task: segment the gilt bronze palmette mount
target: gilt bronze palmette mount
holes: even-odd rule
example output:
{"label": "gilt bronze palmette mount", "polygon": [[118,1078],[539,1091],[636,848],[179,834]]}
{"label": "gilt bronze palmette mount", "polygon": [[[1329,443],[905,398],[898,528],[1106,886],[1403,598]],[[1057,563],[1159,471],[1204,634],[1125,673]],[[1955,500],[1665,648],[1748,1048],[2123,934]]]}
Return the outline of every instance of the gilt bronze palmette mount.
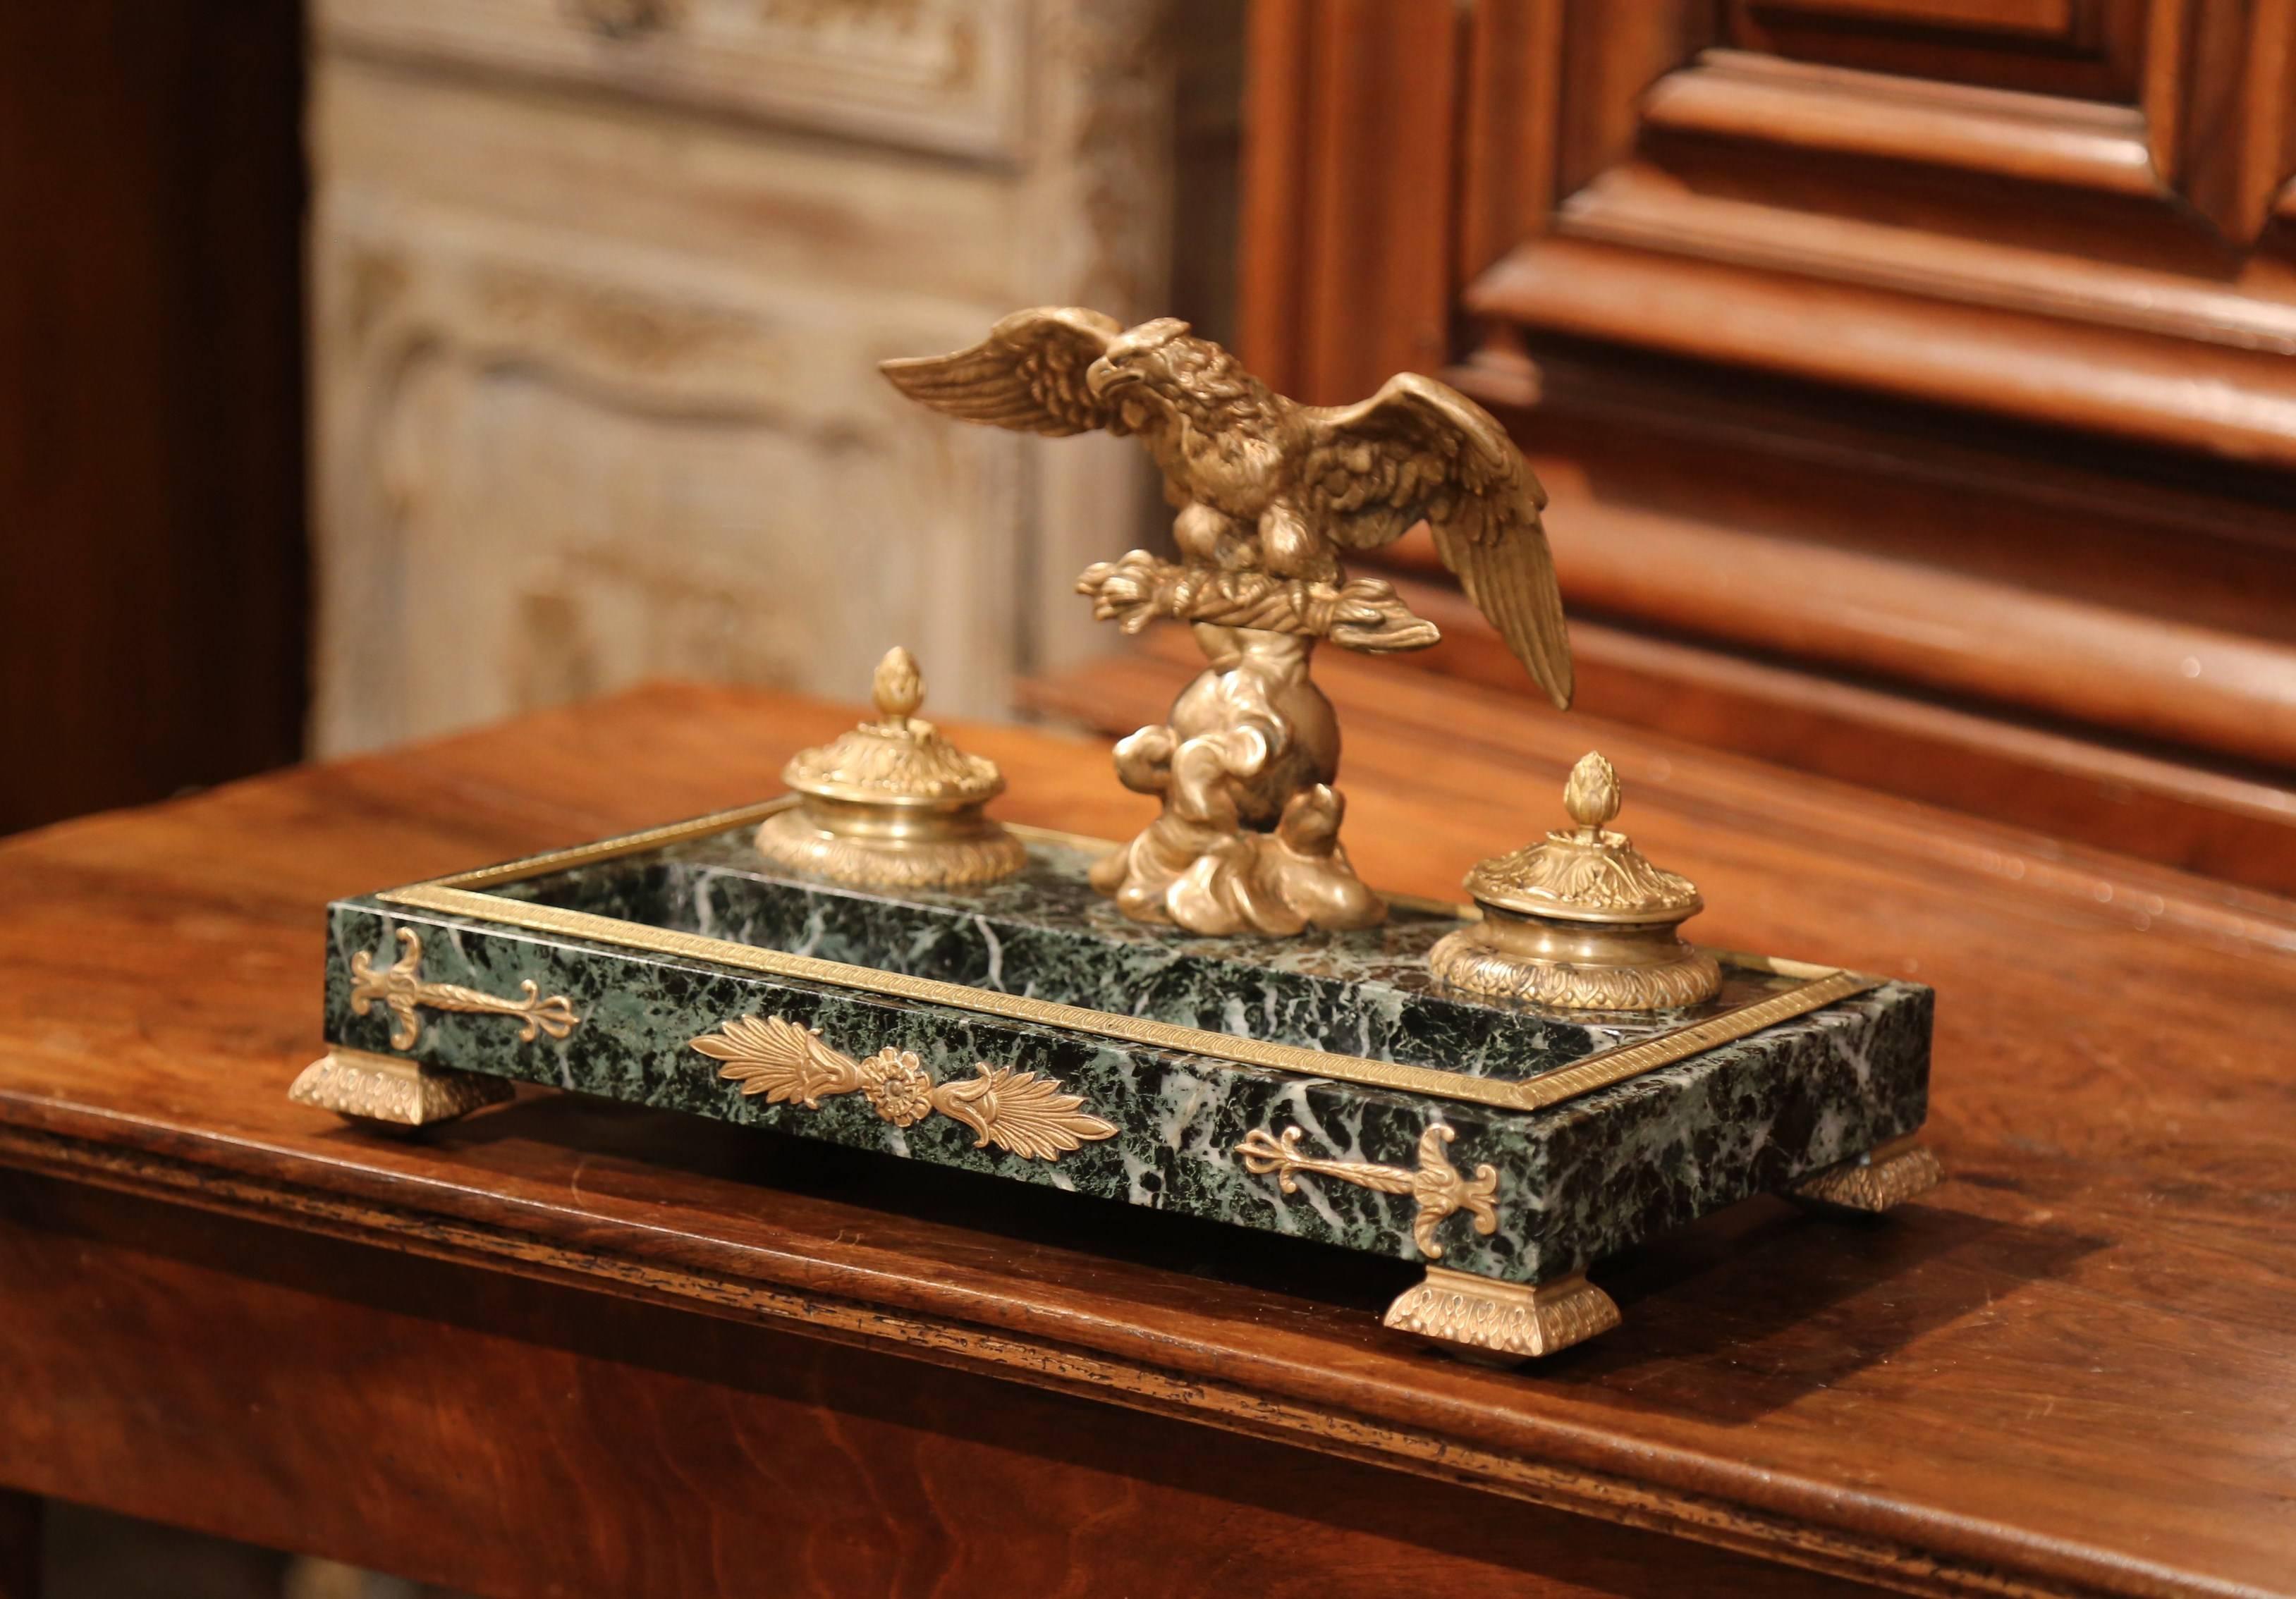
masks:
{"label": "gilt bronze palmette mount", "polygon": [[857,1059],[824,1044],[818,1032],[780,1017],[743,1016],[690,1042],[690,1048],[722,1062],[719,1076],[739,1085],[742,1095],[763,1095],[769,1104],[792,1103],[816,1111],[824,1098],[860,1093],[881,1119],[903,1130],[936,1113],[961,1123],[975,1135],[974,1149],[994,1146],[1025,1160],[1056,1160],[1086,1143],[1113,1137],[1117,1126],[1083,1109],[1082,1096],[1066,1092],[1060,1082],[1034,1071],[979,1063],[972,1078],[938,1083],[915,1053],[888,1046],[866,1059]]}
{"label": "gilt bronze palmette mount", "polygon": [[1318,641],[1373,653],[1427,647],[1440,637],[1386,582],[1348,576],[1342,554],[1385,546],[1423,521],[1445,564],[1557,707],[1569,704],[1572,673],[1561,603],[1539,515],[1545,495],[1502,427],[1462,394],[1422,375],[1398,374],[1368,400],[1341,407],[1305,406],[1274,392],[1223,348],[1166,317],[1129,329],[1089,309],[1044,308],[1003,318],[980,344],[947,356],[885,362],[885,374],[911,398],[964,420],[1056,437],[1098,430],[1138,437],[1158,463],[1175,516],[1176,563],[1138,550],[1086,570],[1078,584],[1099,616],[1134,632],[1157,618],[1190,622],[1210,666],[1182,692],[1165,724],[1142,728],[1117,747],[1117,770],[1125,785],[1161,798],[1161,816],[1092,876],[1129,917],[1214,934],[1366,927],[1383,920],[1386,906],[1357,878],[1341,843],[1337,718],[1308,672]]}

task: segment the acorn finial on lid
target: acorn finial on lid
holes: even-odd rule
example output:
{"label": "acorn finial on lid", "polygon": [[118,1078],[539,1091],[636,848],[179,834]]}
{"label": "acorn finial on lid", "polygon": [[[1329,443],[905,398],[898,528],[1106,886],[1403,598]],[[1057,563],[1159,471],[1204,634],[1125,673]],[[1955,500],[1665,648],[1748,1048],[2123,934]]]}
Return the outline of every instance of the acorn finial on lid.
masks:
{"label": "acorn finial on lid", "polygon": [[894,726],[902,726],[923,702],[922,676],[914,658],[903,646],[896,645],[887,651],[877,664],[873,676],[873,696],[878,713]]}
{"label": "acorn finial on lid", "polygon": [[1621,803],[1621,792],[1614,767],[1600,752],[1589,751],[1576,763],[1569,777],[1564,794],[1564,805],[1574,821],[1590,834],[1597,833],[1618,815]]}

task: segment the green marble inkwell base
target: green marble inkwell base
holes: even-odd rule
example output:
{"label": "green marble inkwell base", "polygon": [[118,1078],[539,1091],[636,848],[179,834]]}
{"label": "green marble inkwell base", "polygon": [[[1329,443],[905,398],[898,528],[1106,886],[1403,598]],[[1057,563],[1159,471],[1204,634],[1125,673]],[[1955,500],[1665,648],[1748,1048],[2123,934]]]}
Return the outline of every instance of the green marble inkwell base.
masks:
{"label": "green marble inkwell base", "polygon": [[1909,1143],[1925,1113],[1932,995],[1923,987],[1781,962],[1722,955],[1720,992],[1697,1006],[1643,1015],[1561,1012],[1448,993],[1429,973],[1430,949],[1465,924],[1460,908],[1395,901],[1382,927],[1282,940],[1192,937],[1127,921],[1086,880],[1103,845],[1016,827],[1027,862],[1003,882],[946,890],[849,888],[768,865],[751,835],[785,800],[331,906],[324,1058],[297,1081],[296,1097],[365,1119],[410,1124],[467,1111],[522,1080],[733,1121],[1429,1265],[1388,1315],[1389,1324],[1491,1358],[1540,1355],[1616,1324],[1616,1307],[1582,1275],[1601,1257],[1760,1192],[1797,1193],[1820,1205],[1882,1209],[1935,1181],[1934,1161]]}

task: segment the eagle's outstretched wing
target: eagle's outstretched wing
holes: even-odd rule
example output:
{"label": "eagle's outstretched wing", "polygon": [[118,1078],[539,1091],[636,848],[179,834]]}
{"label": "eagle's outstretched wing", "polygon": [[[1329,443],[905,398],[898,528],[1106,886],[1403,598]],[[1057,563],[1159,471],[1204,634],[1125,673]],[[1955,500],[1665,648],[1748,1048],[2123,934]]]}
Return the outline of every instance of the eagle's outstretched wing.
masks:
{"label": "eagle's outstretched wing", "polygon": [[1124,330],[1112,317],[1074,308],[1036,308],[1001,318],[980,343],[947,356],[886,360],[879,368],[901,392],[928,406],[965,420],[1054,437],[1101,430],[1128,431],[1114,407],[1103,406],[1091,393],[1085,380],[1087,369]]}
{"label": "eagle's outstretched wing", "polygon": [[1539,515],[1546,494],[1496,419],[1456,390],[1425,377],[1406,373],[1393,377],[1371,398],[1350,406],[1303,408],[1311,449],[1300,475],[1310,524],[1346,548],[1370,549],[1392,542],[1422,519],[1429,522],[1438,552],[1473,602],[1558,708],[1569,706],[1574,677],[1560,594]]}

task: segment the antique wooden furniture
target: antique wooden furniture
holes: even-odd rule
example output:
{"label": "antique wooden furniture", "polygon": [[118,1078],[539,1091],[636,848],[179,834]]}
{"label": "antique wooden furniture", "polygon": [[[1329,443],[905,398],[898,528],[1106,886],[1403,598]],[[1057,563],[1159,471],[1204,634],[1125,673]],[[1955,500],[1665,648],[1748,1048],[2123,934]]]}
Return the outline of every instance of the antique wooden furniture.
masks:
{"label": "antique wooden furniture", "polygon": [[[1349,401],[1399,366],[1444,376],[1502,414],[1543,479],[1587,709],[2283,892],[2296,878],[2296,20],[2281,0],[1261,0],[1254,8],[1244,211],[1242,354],[1276,387],[1308,401]],[[1425,665],[1500,685],[1505,659],[1460,634]],[[1440,582],[1429,549],[1405,545],[1399,567]]]}
{"label": "antique wooden furniture", "polygon": [[[500,1595],[768,1593],[1821,1594],[1874,1584],[1922,1594],[2296,1593],[2286,1437],[2296,1420],[2285,1039],[2296,984],[2296,905],[1615,727],[1532,714],[1501,693],[1423,677],[1372,697],[1342,661],[1328,684],[1349,719],[1356,859],[1371,882],[1439,895],[1598,737],[1634,792],[1638,840],[1705,888],[1715,941],[1829,955],[1939,988],[1934,1137],[1950,1180],[1882,1227],[1845,1229],[1759,1200],[1596,1274],[1628,1313],[1617,1332],[1529,1372],[1485,1372],[1373,1327],[1377,1296],[1314,1250],[1242,1257],[1181,1220],[1078,1201],[1046,1212],[946,1174],[542,1091],[404,1140],[370,1136],[283,1098],[312,1051],[327,898],[755,799],[793,751],[849,727],[853,710],[729,690],[662,687],[443,742],[263,778],[144,812],[91,818],[0,849],[0,1574],[21,1563],[28,1493],[53,1495]],[[1096,742],[968,726],[1012,783],[1000,814],[1121,835],[1147,806],[1111,788]],[[1143,655],[1039,692],[1128,726],[1167,700],[1182,668]]]}

